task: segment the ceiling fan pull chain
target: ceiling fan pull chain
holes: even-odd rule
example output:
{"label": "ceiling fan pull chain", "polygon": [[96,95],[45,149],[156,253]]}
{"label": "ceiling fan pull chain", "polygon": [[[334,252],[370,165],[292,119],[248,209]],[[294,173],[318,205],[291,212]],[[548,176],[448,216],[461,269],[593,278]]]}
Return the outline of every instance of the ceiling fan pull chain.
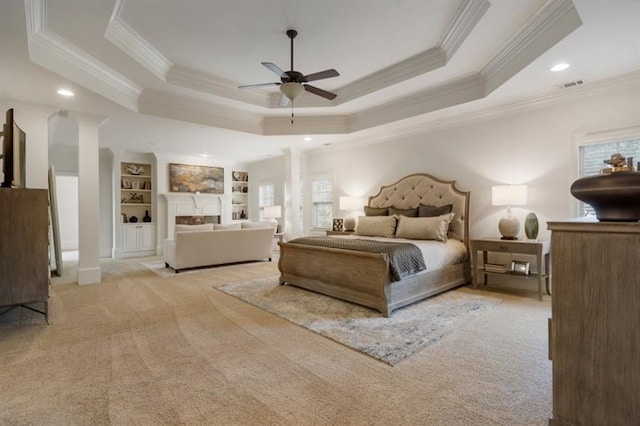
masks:
{"label": "ceiling fan pull chain", "polygon": [[295,102],[291,101],[291,124],[294,124],[294,114],[293,103]]}

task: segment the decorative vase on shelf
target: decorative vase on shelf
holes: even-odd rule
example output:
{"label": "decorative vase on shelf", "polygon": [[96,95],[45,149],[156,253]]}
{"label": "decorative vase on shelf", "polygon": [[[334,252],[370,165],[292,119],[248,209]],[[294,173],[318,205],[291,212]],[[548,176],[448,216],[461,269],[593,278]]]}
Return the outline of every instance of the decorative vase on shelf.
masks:
{"label": "decorative vase on shelf", "polygon": [[148,210],[145,210],[145,216],[143,218],[143,222],[149,223],[150,221],[151,223],[151,217],[149,215]]}
{"label": "decorative vase on shelf", "polygon": [[246,215],[244,211],[245,210],[242,210],[240,216],[241,219],[246,219]]}
{"label": "decorative vase on shelf", "polygon": [[135,216],[131,216],[129,219],[129,223],[136,223],[138,222],[138,218]]}
{"label": "decorative vase on shelf", "polygon": [[539,229],[539,224],[537,216],[531,211],[525,218],[525,234],[528,240],[536,240],[538,235]]}

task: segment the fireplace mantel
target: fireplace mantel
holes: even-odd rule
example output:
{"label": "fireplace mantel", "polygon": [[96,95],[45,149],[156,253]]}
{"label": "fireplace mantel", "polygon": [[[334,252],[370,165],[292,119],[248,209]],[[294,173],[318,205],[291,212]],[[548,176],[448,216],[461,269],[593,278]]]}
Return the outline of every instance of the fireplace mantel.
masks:
{"label": "fireplace mantel", "polygon": [[167,199],[167,234],[168,238],[173,238],[176,220],[176,216],[221,216],[222,214],[224,199],[222,195],[210,194],[176,193],[170,193],[166,194],[161,194]]}

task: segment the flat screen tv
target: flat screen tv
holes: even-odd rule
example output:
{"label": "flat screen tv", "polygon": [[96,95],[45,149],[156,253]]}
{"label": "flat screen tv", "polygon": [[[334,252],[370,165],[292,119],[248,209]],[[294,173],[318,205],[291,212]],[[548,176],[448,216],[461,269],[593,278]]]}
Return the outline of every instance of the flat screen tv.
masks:
{"label": "flat screen tv", "polygon": [[2,163],[3,179],[0,187],[9,187],[20,188],[25,187],[25,163],[26,159],[25,154],[26,135],[14,121],[14,111],[12,108],[6,111],[6,118],[3,129],[3,140]]}

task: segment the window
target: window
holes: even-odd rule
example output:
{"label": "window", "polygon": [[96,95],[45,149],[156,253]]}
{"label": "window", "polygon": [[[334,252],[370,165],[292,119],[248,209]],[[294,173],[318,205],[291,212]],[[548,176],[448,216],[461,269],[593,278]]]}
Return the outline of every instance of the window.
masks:
{"label": "window", "polygon": [[[618,153],[622,154],[625,158],[633,157],[635,162],[640,160],[640,137],[635,138],[629,138],[622,140],[606,142],[598,142],[583,145],[579,147],[579,173],[580,177],[598,174],[601,169],[605,167],[604,161],[610,158],[612,154]],[[595,212],[591,206],[580,201],[579,210],[580,216],[595,216]]]}
{"label": "window", "polygon": [[274,188],[274,184],[268,183],[270,184],[261,184],[259,187],[259,220],[262,221],[266,220],[264,216],[264,206],[270,206],[275,205]]}
{"label": "window", "polygon": [[331,229],[332,221],[332,213],[333,207],[332,202],[333,198],[332,181],[330,177],[319,177],[312,179],[311,184],[312,218],[312,227],[319,229]]}

